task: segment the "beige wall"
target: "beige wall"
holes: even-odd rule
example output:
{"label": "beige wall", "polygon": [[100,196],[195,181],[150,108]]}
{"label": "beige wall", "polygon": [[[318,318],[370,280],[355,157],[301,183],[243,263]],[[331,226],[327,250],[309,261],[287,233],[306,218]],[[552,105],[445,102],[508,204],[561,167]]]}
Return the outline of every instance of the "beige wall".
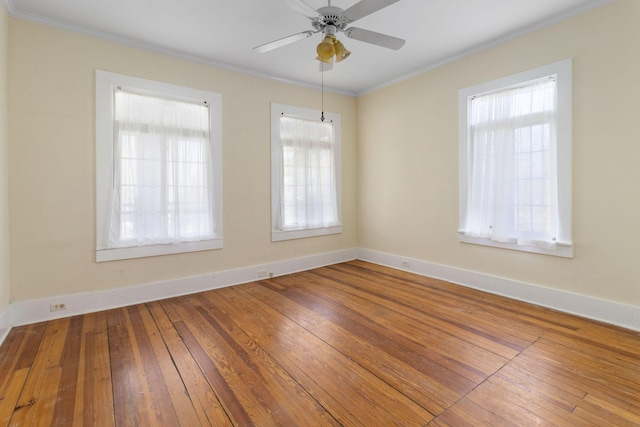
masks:
{"label": "beige wall", "polygon": [[[316,109],[320,108],[320,93],[315,90],[284,84],[186,61],[12,18],[10,22],[10,79],[11,83],[10,126],[11,169],[10,173],[11,251],[11,278],[12,302],[58,295],[97,291],[186,277],[357,247],[356,222],[356,103],[355,98],[325,93],[325,110],[341,114],[343,135],[343,234],[275,243],[270,242],[270,101]],[[95,202],[94,69],[98,69],[222,93],[223,100],[223,183],[224,249],[123,261],[95,263]]]}
{"label": "beige wall", "polygon": [[9,257],[9,226],[8,183],[8,169],[9,165],[8,158],[8,66],[8,19],[4,8],[0,5],[0,317],[8,306],[10,302]]}
{"label": "beige wall", "polygon": [[[325,95],[325,109],[342,114],[344,234],[271,244],[269,233],[269,105],[271,101],[318,109],[319,92],[185,61],[15,19],[9,18],[9,117],[11,246],[8,252],[6,232],[0,242],[0,265],[6,273],[11,252],[11,300],[16,301],[118,288],[220,271],[361,246],[366,248],[638,306],[640,302],[638,248],[629,232],[640,213],[638,194],[640,146],[634,125],[638,118],[637,98],[640,93],[639,1],[620,0],[609,5],[356,99],[333,94]],[[95,225],[94,73],[95,68],[218,92],[223,95],[224,219],[225,248],[221,250],[96,264],[94,260]],[[462,88],[567,58],[574,59],[573,213],[575,258],[566,259],[457,243],[457,92]],[[6,118],[0,115],[0,227],[6,228],[6,175]],[[0,20],[0,55],[7,52],[6,21],[4,14]],[[7,279],[0,278],[0,314],[9,297]]]}
{"label": "beige wall", "polygon": [[[640,217],[640,139],[638,132],[640,85],[640,25],[640,1],[620,0],[609,5],[431,71],[358,99],[359,243],[362,247],[628,304],[640,306],[640,250],[634,234],[635,223]],[[573,234],[575,257],[567,259],[457,243],[458,211],[458,134],[457,97],[459,89],[568,58],[573,58]]]}

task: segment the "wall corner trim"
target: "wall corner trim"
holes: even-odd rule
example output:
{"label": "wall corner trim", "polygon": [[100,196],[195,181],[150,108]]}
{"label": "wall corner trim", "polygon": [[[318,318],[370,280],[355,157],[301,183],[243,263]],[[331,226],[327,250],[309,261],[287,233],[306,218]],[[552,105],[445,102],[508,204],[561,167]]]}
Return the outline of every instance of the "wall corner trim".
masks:
{"label": "wall corner trim", "polygon": [[0,312],[0,345],[1,345],[10,332],[12,326],[11,321],[11,316],[12,306],[10,305],[3,310],[5,311]]}

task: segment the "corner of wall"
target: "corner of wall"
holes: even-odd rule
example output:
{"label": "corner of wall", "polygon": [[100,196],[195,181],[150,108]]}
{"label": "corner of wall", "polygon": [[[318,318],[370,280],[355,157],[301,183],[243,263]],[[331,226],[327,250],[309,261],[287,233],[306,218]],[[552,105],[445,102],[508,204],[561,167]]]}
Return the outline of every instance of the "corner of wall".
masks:
{"label": "corner of wall", "polygon": [[1,346],[5,339],[8,335],[11,329],[11,322],[10,318],[11,304],[4,309],[0,311],[0,344]]}
{"label": "corner of wall", "polygon": [[9,124],[8,111],[8,90],[9,86],[8,79],[9,27],[7,9],[7,0],[0,5],[0,75],[2,79],[0,83],[0,102],[3,106],[0,118],[0,243],[0,343],[5,338],[10,328],[9,316],[11,295],[9,269],[9,226],[8,169],[9,165],[8,152],[8,128]]}

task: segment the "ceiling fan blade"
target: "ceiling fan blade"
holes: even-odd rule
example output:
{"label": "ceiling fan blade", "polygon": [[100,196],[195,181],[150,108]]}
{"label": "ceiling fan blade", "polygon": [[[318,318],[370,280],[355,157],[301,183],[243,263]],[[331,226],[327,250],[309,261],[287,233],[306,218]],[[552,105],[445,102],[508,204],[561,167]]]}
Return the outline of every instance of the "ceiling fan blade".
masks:
{"label": "ceiling fan blade", "polygon": [[351,7],[345,10],[342,14],[349,22],[353,22],[377,11],[399,1],[400,0],[362,0]]}
{"label": "ceiling fan blade", "polygon": [[289,36],[258,46],[252,48],[256,51],[260,53],[264,53],[269,51],[289,44],[305,38],[311,37],[314,33],[313,31],[309,30]]}
{"label": "ceiling fan blade", "polygon": [[376,32],[355,27],[351,27],[344,30],[345,34],[350,38],[361,41],[384,47],[395,50],[399,49],[405,44],[405,40]]}
{"label": "ceiling fan blade", "polygon": [[302,0],[288,0],[287,2],[291,8],[304,15],[311,19],[322,18],[322,15],[319,13],[312,7]]}

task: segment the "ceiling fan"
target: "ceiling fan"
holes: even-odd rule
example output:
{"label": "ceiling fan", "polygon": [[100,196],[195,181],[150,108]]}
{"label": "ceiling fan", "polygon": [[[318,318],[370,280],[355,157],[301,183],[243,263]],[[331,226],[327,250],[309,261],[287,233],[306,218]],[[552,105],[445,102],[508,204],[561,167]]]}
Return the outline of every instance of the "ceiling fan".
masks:
{"label": "ceiling fan", "polygon": [[404,45],[405,40],[365,29],[354,27],[347,27],[353,22],[399,1],[400,0],[362,0],[345,10],[331,5],[331,0],[327,0],[329,5],[315,10],[303,0],[287,0],[290,6],[310,19],[313,30],[308,30],[261,45],[253,48],[258,52],[263,53],[309,37],[321,31],[324,35],[324,39],[317,47],[317,59],[326,64],[331,64],[335,58],[336,63],[348,58],[350,53],[336,37],[336,32],[342,32],[350,38],[391,49],[398,50]]}

